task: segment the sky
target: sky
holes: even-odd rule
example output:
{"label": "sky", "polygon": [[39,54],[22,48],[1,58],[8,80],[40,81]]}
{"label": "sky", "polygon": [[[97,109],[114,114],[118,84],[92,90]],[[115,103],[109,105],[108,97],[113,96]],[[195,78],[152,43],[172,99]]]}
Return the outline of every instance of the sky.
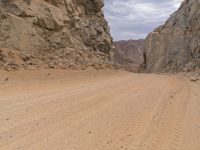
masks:
{"label": "sky", "polygon": [[105,4],[104,11],[106,19],[108,22],[111,29],[111,33],[115,41],[119,40],[138,39],[145,38],[149,32],[153,31],[154,29],[163,24],[164,24],[167,19],[170,15],[171,14],[177,10],[183,0],[105,0]]}

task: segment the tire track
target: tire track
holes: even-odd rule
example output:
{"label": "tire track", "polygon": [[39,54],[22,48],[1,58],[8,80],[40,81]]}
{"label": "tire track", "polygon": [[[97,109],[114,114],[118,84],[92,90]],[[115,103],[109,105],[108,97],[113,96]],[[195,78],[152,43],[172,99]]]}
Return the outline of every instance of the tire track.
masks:
{"label": "tire track", "polygon": [[[20,136],[15,136],[15,139],[18,139],[19,141],[20,137],[26,138],[25,137],[25,136],[30,134],[33,136],[34,131],[38,132],[37,129],[38,128],[42,128],[45,130],[46,123],[47,121],[49,125],[50,123],[52,127],[55,128],[56,123],[59,125],[65,125],[61,122],[64,122],[66,117],[67,120],[69,118],[67,117],[73,118],[75,114],[75,116],[80,116],[79,112],[80,113],[82,114],[84,110],[89,111],[89,110],[94,108],[93,106],[98,107],[102,105],[105,100],[103,101],[99,101],[100,97],[101,99],[101,95],[103,96],[111,94],[115,88],[117,89],[119,87],[116,87],[111,90],[112,91],[105,91],[102,93],[97,94],[93,95],[94,94],[88,94],[92,96],[88,97],[87,95],[86,100],[87,98],[87,104],[89,99],[91,101],[94,103],[92,105],[84,107],[81,107],[81,111],[75,109],[75,111],[74,113],[72,109],[70,112],[70,114],[66,114],[65,108],[62,109],[64,110],[60,110],[57,112],[52,113],[52,114],[42,118],[39,120],[32,121],[28,123],[20,125],[19,127],[16,127],[13,129],[0,134],[2,135],[0,136],[4,137],[4,141],[7,141],[6,143],[4,142],[4,145],[7,145],[7,143],[13,143],[10,141],[16,141],[12,138],[10,138],[10,135],[12,134],[8,134],[9,132],[15,135],[17,135],[18,134],[14,132],[18,132],[24,129],[26,129],[26,133],[28,134],[23,134],[19,137]],[[142,83],[141,82],[133,86],[131,83],[128,87],[121,87],[125,89],[118,89],[117,92],[122,90],[129,91],[126,89],[130,89],[130,87],[132,87],[136,90],[142,86],[138,86]],[[40,121],[40,126],[36,126],[36,129],[33,127],[38,124],[36,123]],[[61,129],[64,127],[57,127],[57,129]],[[82,97],[81,101],[84,101],[84,97]],[[26,127],[30,128],[27,131]],[[116,92],[114,92],[114,95],[116,95]],[[78,119],[81,117],[75,117]],[[42,119],[43,121],[43,123],[41,123]],[[106,101],[106,103],[108,102],[110,101]],[[88,107],[89,108],[91,109],[88,110]],[[41,125],[43,124],[43,128]],[[145,84],[145,81],[141,81],[144,82]],[[56,117],[59,116],[59,118]],[[32,129],[33,131],[33,132],[31,131]],[[20,127],[21,129],[18,128]],[[117,95],[116,97],[118,97]],[[95,102],[94,100],[95,98]],[[48,130],[50,130],[49,128]],[[80,101],[79,102],[80,104]],[[57,123],[58,122],[60,123]],[[8,138],[5,138],[6,137]]]}
{"label": "tire track", "polygon": [[[144,133],[143,139],[140,143],[140,146],[136,149],[141,150],[153,150],[158,149],[163,150],[180,149],[180,145],[182,140],[183,135],[183,131],[185,123],[185,117],[187,112],[188,102],[190,98],[190,92],[187,84],[183,84],[177,85],[176,81],[173,80],[170,80],[171,87],[171,91],[170,91],[168,96],[163,99],[162,100],[159,105],[152,120],[149,125],[148,129],[147,130],[145,135]],[[171,95],[175,92],[173,91],[178,91],[180,92],[175,94],[177,95]],[[177,81],[178,82],[184,83],[181,81]]]}
{"label": "tire track", "polygon": [[[26,83],[9,85],[7,89],[0,85],[1,89],[0,93],[5,92],[6,96],[0,94],[0,98],[6,98],[0,101],[0,150],[53,150],[57,149],[64,150],[190,150],[199,150],[200,128],[199,120],[200,108],[199,94],[200,88],[199,84],[192,84],[179,76],[167,75],[150,75],[123,73],[117,73],[112,75],[108,74],[95,77],[91,80],[86,78],[81,78],[81,76],[71,77],[71,81],[63,79],[59,81],[46,82]],[[13,91],[17,87],[22,88],[13,93],[16,97],[9,96],[9,90]],[[23,91],[27,88],[28,92]],[[81,79],[88,79],[84,81]]]}

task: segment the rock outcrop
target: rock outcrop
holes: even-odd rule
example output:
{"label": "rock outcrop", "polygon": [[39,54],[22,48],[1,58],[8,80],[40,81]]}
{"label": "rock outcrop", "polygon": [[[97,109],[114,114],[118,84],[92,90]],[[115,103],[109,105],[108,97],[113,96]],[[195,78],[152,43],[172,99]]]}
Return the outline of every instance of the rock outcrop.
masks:
{"label": "rock outcrop", "polygon": [[181,5],[179,9],[173,14],[170,17],[164,25],[158,28],[148,35],[146,39],[145,49],[147,58],[146,59],[146,67],[147,71],[152,72],[180,71],[192,71],[197,70],[200,66],[200,0],[185,0]]}
{"label": "rock outcrop", "polygon": [[104,18],[102,8],[104,4],[103,0],[29,0],[0,0],[0,68],[37,68],[41,67],[48,68],[58,68],[62,69],[69,68],[78,68],[83,69],[89,66],[92,66],[96,68],[100,68],[108,66],[111,64],[110,59],[110,51],[112,47],[112,38],[111,38],[108,25]]}
{"label": "rock outcrop", "polygon": [[135,40],[121,41],[115,42],[116,52],[115,50],[114,57],[114,62],[120,64],[125,70],[133,72],[139,72],[141,71],[144,64],[144,50],[145,44],[144,40],[140,39],[142,40]]}

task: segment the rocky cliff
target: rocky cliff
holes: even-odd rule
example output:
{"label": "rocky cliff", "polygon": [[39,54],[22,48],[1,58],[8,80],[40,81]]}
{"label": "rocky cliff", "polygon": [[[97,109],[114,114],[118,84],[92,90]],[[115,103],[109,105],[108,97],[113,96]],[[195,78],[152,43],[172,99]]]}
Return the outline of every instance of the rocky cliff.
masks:
{"label": "rocky cliff", "polygon": [[170,71],[192,71],[198,69],[200,66],[200,0],[185,0],[181,5],[179,9],[173,14],[169,18],[164,25],[158,28],[148,35],[146,39],[146,44],[145,48],[147,58],[146,59],[146,65],[147,71],[151,72]]}
{"label": "rocky cliff", "polygon": [[142,67],[144,63],[144,59],[143,52],[144,54],[144,49],[145,43],[144,45],[144,40],[129,40],[127,41],[121,41],[115,42],[116,52],[115,50],[114,57],[114,62],[119,64],[125,69],[128,71],[135,72],[140,72]]}
{"label": "rocky cliff", "polygon": [[96,68],[100,68],[105,67],[110,64],[110,57],[109,53],[112,46],[112,39],[110,35],[108,25],[104,18],[102,8],[104,4],[103,0],[29,0],[0,0],[0,68],[7,68],[16,69],[21,67],[24,68],[38,68],[42,67],[47,68],[58,68],[62,69],[69,68],[78,68],[83,69],[89,66],[92,66]]}

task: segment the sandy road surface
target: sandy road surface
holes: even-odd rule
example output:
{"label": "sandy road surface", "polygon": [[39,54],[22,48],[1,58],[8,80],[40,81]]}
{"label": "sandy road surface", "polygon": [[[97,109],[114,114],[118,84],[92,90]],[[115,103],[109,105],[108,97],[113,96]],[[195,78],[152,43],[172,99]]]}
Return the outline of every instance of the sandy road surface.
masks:
{"label": "sandy road surface", "polygon": [[[133,74],[125,72],[107,70],[98,72],[88,71],[83,71],[79,72],[73,71],[21,71],[7,74],[1,71],[0,84],[0,150],[200,150],[200,83],[192,83],[182,77],[165,75],[151,75]],[[3,81],[8,76],[8,81]]]}

